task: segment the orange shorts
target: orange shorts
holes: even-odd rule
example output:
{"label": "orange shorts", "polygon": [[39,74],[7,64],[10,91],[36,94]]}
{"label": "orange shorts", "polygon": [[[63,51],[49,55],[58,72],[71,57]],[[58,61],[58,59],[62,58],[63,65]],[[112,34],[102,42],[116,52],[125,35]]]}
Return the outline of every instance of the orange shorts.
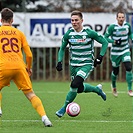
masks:
{"label": "orange shorts", "polygon": [[32,90],[32,86],[31,81],[27,72],[26,69],[9,69],[7,70],[0,70],[0,91],[4,86],[8,86],[10,85],[10,81],[13,80],[16,85],[17,85],[18,89],[23,91],[25,93],[31,92]]}

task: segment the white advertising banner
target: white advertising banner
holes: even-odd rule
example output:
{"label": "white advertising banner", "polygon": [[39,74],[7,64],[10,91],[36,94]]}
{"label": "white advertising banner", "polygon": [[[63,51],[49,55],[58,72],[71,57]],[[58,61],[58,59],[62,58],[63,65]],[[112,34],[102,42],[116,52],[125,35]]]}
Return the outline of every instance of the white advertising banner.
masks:
{"label": "white advertising banner", "polygon": [[26,35],[28,39],[29,43],[31,47],[59,47],[61,44],[61,40],[64,33],[71,27],[70,18],[69,14],[51,13],[36,13],[34,14],[26,14],[26,22],[28,25],[26,27]]}
{"label": "white advertising banner", "polygon": [[[14,18],[13,26],[14,26],[24,32],[31,47],[60,47],[62,37],[67,30],[71,27],[70,17],[70,13],[15,13]],[[100,34],[104,34],[108,26],[116,21],[116,16],[115,14],[103,13],[83,13],[83,18],[84,20],[83,25],[92,29],[96,31]],[[95,42],[95,46],[99,46],[99,44]]]}

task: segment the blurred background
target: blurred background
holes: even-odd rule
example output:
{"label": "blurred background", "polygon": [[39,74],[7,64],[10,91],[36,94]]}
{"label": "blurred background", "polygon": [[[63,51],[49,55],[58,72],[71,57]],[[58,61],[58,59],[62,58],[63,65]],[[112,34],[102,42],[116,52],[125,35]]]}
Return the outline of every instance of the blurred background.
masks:
{"label": "blurred background", "polygon": [[132,12],[132,0],[0,0],[0,9],[1,9],[5,7],[11,8],[13,11],[18,12],[70,12],[73,10],[77,9],[83,12],[115,12],[120,9],[123,9],[127,12]]}
{"label": "blurred background", "polygon": [[[132,26],[133,20],[132,18],[133,0],[0,0],[0,9],[7,7],[13,10],[15,15],[14,20],[13,26],[19,29],[25,33],[33,54],[33,71],[32,80],[65,81],[70,80],[69,65],[69,50],[67,47],[65,54],[63,62],[63,72],[56,72],[57,57],[58,51],[61,44],[61,39],[66,30],[71,27],[70,19],[70,15],[71,11],[75,10],[79,10],[83,12],[84,18],[84,26],[87,26],[100,33],[100,34],[104,34],[108,26],[116,20],[116,12],[119,10],[124,10],[126,13],[126,19]],[[111,72],[111,65],[109,57],[110,55],[110,44],[103,61],[102,65],[98,66],[91,74],[87,80],[94,81],[103,81],[101,80],[109,81]],[[122,64],[120,70],[118,81],[125,81],[125,70]],[[100,46],[95,41],[95,56],[97,56],[100,50]],[[132,46],[131,51],[132,53]]]}

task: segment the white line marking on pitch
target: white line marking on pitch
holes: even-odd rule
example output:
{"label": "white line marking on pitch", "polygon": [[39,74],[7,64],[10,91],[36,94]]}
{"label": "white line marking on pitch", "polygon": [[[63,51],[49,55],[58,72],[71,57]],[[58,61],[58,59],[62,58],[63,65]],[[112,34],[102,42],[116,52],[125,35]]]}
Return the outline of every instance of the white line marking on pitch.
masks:
{"label": "white line marking on pitch", "polygon": [[[103,121],[98,121],[84,120],[54,120],[54,121],[58,122],[56,121],[61,122],[75,122],[76,123],[85,122],[89,123],[87,122],[100,123],[131,123],[132,122],[133,124],[133,121],[107,121],[101,120]],[[41,120],[0,120],[3,122],[41,122]]]}
{"label": "white line marking on pitch", "polygon": [[84,120],[57,120],[55,121],[68,122],[74,122],[78,123],[82,122],[86,122],[89,123],[87,122],[93,123],[91,122],[96,123],[125,123],[130,122],[128,123],[132,122],[133,122],[133,121],[107,121],[101,120],[103,121],[98,121]]}
{"label": "white line marking on pitch", "polygon": [[[61,94],[59,93],[68,93],[64,91],[55,91],[57,92],[53,91],[44,91],[46,92],[44,93],[49,93],[53,94],[57,93]],[[128,92],[126,91],[118,91],[118,93],[122,94],[126,94]],[[6,93],[19,93],[17,92],[11,91],[9,92],[3,92]],[[108,92],[105,91],[106,95],[107,94],[113,93],[110,91],[106,91]],[[45,92],[43,91],[35,91],[36,93],[40,93]]]}

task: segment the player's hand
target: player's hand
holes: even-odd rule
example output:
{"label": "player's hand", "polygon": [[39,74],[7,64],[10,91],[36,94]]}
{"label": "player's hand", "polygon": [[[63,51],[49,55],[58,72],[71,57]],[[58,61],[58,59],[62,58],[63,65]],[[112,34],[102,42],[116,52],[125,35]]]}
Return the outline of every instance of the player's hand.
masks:
{"label": "player's hand", "polygon": [[62,69],[62,62],[58,62],[56,67],[57,71],[61,71]]}
{"label": "player's hand", "polygon": [[118,45],[120,45],[122,41],[121,42],[121,38],[117,40],[115,40],[115,44]]}
{"label": "player's hand", "polygon": [[95,67],[100,64],[102,63],[103,56],[99,55],[94,61],[94,67]]}
{"label": "player's hand", "polygon": [[33,75],[32,74],[32,69],[30,69],[26,68],[27,71],[29,76]]}

